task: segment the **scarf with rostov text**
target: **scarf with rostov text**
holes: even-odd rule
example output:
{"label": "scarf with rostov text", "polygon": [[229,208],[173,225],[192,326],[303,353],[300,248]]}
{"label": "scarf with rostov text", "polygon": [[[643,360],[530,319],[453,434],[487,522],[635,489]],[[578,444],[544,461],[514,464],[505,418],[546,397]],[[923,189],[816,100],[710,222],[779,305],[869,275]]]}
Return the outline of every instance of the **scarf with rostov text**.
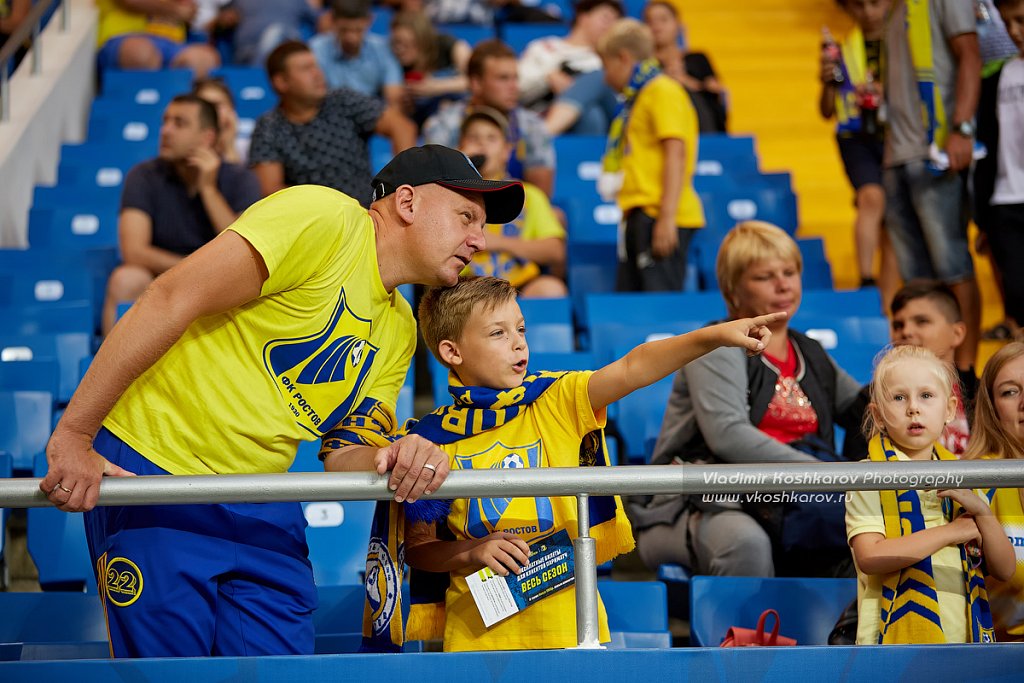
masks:
{"label": "scarf with rostov text", "polygon": [[[379,501],[375,513],[367,564],[362,651],[398,652],[405,641],[443,638],[445,619],[445,595],[449,585],[449,575],[412,569],[410,573],[410,605],[408,622],[403,630],[400,588],[404,572],[404,517],[426,521],[438,521],[439,538],[448,531],[443,519],[448,513],[434,499],[400,506],[392,501]],[[439,408],[419,421],[408,421],[404,431],[421,436],[442,446],[503,425],[521,415],[524,409],[567,373],[542,371],[528,375],[520,386],[504,390],[464,386],[452,374],[448,390],[456,403]],[[588,501],[591,525],[590,534],[595,540],[598,563],[603,563],[635,547],[631,527],[619,497],[589,496]],[[585,436],[577,453],[548,453],[549,467],[609,466],[602,429]],[[575,499],[566,504],[563,498],[552,498],[553,507],[565,506],[575,515]],[[394,601],[390,608],[382,609],[382,596]],[[382,588],[381,581],[398,586],[393,590]],[[570,529],[570,536],[576,538],[576,529]]]}
{"label": "scarf with rostov text", "polygon": [[[904,569],[886,576],[881,589],[879,644],[923,644],[947,642],[942,628],[938,598],[930,556]],[[965,545],[961,544],[959,548],[964,580],[970,638],[973,643],[987,643],[995,641],[988,597],[980,564],[969,557]],[[919,496],[916,490],[884,490],[879,493],[887,538],[896,538],[926,529]],[[896,449],[887,437],[880,435],[869,443],[869,459],[874,462],[898,461]],[[951,499],[943,499],[943,511],[947,521],[951,521],[964,510]],[[939,460],[958,460],[955,456],[939,444],[935,444],[934,451]]]}

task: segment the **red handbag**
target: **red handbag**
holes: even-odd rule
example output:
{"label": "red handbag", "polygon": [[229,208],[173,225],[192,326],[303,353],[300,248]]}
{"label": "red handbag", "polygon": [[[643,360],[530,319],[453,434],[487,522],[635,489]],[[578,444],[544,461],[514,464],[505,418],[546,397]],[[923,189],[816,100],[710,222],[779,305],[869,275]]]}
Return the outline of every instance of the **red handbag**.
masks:
{"label": "red handbag", "polygon": [[[761,646],[788,646],[797,644],[795,639],[778,635],[780,620],[778,612],[773,609],[767,609],[759,617],[756,629],[743,628],[734,626],[730,627],[720,647]],[[768,615],[772,615],[776,618],[770,634],[765,635],[765,623]]]}

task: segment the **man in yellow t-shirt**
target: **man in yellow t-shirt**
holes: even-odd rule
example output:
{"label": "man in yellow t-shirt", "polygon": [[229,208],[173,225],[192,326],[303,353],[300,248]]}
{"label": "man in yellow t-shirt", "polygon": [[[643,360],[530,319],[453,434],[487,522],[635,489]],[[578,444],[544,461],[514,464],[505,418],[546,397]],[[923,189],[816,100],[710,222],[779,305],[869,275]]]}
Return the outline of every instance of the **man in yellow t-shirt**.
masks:
{"label": "man in yellow t-shirt", "polygon": [[[599,47],[607,83],[626,98],[613,126],[609,144],[612,172],[622,178],[617,200],[624,216],[619,243],[619,266],[616,286],[619,291],[681,291],[684,283],[688,245],[695,230],[705,225],[703,208],[692,182],[698,151],[698,121],[693,105],[682,86],[672,78],[661,73],[654,59],[653,39],[648,28],[634,19],[622,19],[606,34]],[[605,166],[609,171],[609,159],[606,155]]]}
{"label": "man in yellow t-shirt", "polygon": [[220,64],[219,52],[207,44],[186,44],[187,25],[196,12],[196,3],[192,0],[137,0],[129,7],[125,0],[97,0],[99,19],[97,35],[97,62],[101,72],[108,68],[133,69],[189,68],[195,71],[197,77],[201,77]]}
{"label": "man in yellow t-shirt", "polygon": [[102,475],[276,473],[288,470],[300,440],[323,439],[322,457],[326,470],[391,472],[390,485],[397,501],[412,500],[440,485],[449,471],[445,454],[418,436],[394,439],[394,405],[415,346],[415,324],[408,304],[395,289],[403,283],[450,284],[484,243],[483,223],[509,221],[521,211],[524,190],[516,181],[485,181],[462,153],[439,145],[403,151],[376,176],[369,212],[348,196],[318,185],[285,189],[252,206],[227,230],[159,277],[107,337],[47,446],[49,470],[40,488],[64,511],[86,511],[87,534],[107,618],[113,656],[190,656],[312,653],[316,595],[304,537],[305,522],[299,503],[114,507],[95,509]]}
{"label": "man in yellow t-shirt", "polygon": [[[542,273],[541,268],[561,269],[565,261],[565,230],[556,216],[546,195],[536,186],[524,182],[525,200],[523,211],[514,220],[502,225],[490,224],[485,227],[486,250],[477,253],[464,271],[463,275],[493,276],[508,280],[518,288],[520,296],[546,298],[567,296],[568,291],[564,281],[554,275]],[[509,142],[508,119],[496,109],[480,105],[470,109],[460,128],[460,149],[474,160],[483,177],[495,180],[509,178],[508,161],[513,151],[513,144]]]}

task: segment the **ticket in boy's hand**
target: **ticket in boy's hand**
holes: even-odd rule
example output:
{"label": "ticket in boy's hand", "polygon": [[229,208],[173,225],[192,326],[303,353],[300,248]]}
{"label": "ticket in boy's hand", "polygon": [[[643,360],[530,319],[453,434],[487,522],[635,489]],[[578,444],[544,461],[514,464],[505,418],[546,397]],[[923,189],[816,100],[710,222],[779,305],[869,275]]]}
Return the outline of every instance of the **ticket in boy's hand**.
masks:
{"label": "ticket in boy's hand", "polygon": [[486,627],[490,626],[524,609],[539,600],[572,585],[575,581],[573,548],[567,532],[563,530],[530,546],[531,551],[529,564],[517,575],[511,573],[505,577],[497,575],[488,567],[466,577],[468,586]]}

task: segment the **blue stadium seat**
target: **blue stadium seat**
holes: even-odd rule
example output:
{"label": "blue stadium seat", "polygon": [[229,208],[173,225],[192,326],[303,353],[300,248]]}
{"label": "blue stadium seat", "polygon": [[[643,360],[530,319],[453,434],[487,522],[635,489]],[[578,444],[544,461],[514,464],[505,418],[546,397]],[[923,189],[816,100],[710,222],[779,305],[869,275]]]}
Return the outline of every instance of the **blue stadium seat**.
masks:
{"label": "blue stadium seat", "polygon": [[834,315],[836,311],[840,311],[845,315],[864,317],[876,317],[882,315],[882,309],[880,296],[877,288],[863,288],[856,290],[833,291],[821,290],[814,290],[804,291],[802,295],[799,314]]}
{"label": "blue stadium seat", "polygon": [[601,580],[598,584],[598,589],[607,612],[609,629],[612,637],[610,648],[617,649],[633,647],[666,648],[671,646],[671,635],[669,631],[666,590],[662,583],[649,581],[623,581]]}
{"label": "blue stadium seat", "polygon": [[572,243],[567,250],[567,281],[574,312],[579,326],[586,330],[586,297],[591,294],[614,292],[615,288],[617,266],[618,262],[615,243]]}
{"label": "blue stadium seat", "polygon": [[435,27],[439,34],[447,34],[464,41],[474,47],[479,43],[485,40],[491,39],[496,37],[493,27],[470,24],[461,24],[454,23],[450,24],[437,24]]}
{"label": "blue stadium seat", "polygon": [[548,352],[535,352],[531,350],[529,367],[531,372],[543,370],[554,371],[566,371],[593,370],[597,369],[593,355],[588,352],[572,352],[568,353]]}
{"label": "blue stadium seat", "polygon": [[[624,459],[633,464],[642,464],[650,460],[650,453],[660,431],[665,409],[671,394],[674,377],[674,373],[648,386],[634,391],[609,407],[609,420],[614,422],[615,429],[622,443],[621,454]],[[624,345],[615,347],[613,355],[616,359],[622,357],[632,349],[634,345]]]}
{"label": "blue stadium seat", "polygon": [[831,267],[827,259],[822,238],[803,238],[796,240],[802,256],[803,262],[802,284],[805,289],[813,289],[832,290],[833,284]]}
{"label": "blue stadium seat", "polygon": [[[369,140],[369,152],[372,172],[375,174],[381,170],[393,157],[391,142],[388,138],[378,135],[372,135]],[[413,300],[409,297],[410,305]]]}
{"label": "blue stadium seat", "polygon": [[[344,586],[360,584],[364,572],[374,501],[327,501],[302,504],[308,525],[306,533],[310,561],[313,565],[314,577],[318,586]],[[323,472],[323,467],[317,456],[320,446],[320,441],[301,442],[290,472]]]}
{"label": "blue stadium seat", "polygon": [[735,182],[742,178],[759,176],[759,161],[754,146],[754,139],[749,136],[731,136],[723,134],[702,134],[699,139],[697,164],[694,172],[696,185],[705,180],[718,178],[728,181]]}
{"label": "blue stadium seat", "polygon": [[868,343],[841,343],[835,348],[828,350],[829,355],[835,360],[836,364],[862,385],[867,384],[871,381],[876,357],[884,350],[884,346]]}
{"label": "blue stadium seat", "polygon": [[384,36],[388,36],[390,32],[390,23],[395,11],[390,8],[377,5],[373,9],[372,23],[369,30],[373,33]]}
{"label": "blue stadium seat", "polygon": [[98,160],[112,167],[128,169],[135,164],[155,156],[157,149],[149,144],[128,143],[104,144],[93,142],[86,142],[78,145],[62,145],[60,160],[61,164],[78,165],[91,165],[96,164]]}
{"label": "blue stadium seat", "polygon": [[431,393],[434,407],[439,407],[452,404],[453,400],[448,392],[448,377],[449,371],[431,354],[428,359],[428,369],[431,379]]}
{"label": "blue stadium seat", "polygon": [[586,298],[584,319],[580,322],[588,331],[589,349],[594,354],[596,362],[603,365],[614,359],[613,352],[616,346],[636,346],[654,335],[679,334],[697,329],[709,321],[721,317],[717,312],[724,312],[724,305],[716,292],[713,297],[704,294],[677,292],[589,294]]}
{"label": "blue stadium seat", "polygon": [[46,392],[51,395],[51,403],[57,395],[60,385],[61,376],[59,362],[54,358],[26,359],[26,354],[22,350],[7,351],[7,359],[0,359],[0,391]]}
{"label": "blue stadium seat", "polygon": [[606,139],[602,136],[578,135],[562,135],[554,138],[553,142],[558,163],[556,170],[554,197],[559,198],[567,198],[577,196],[591,196],[597,198],[596,183],[601,171],[601,159],[605,149]]}
{"label": "blue stadium seat", "polygon": [[[93,182],[86,182],[81,184],[49,186],[42,186],[38,185],[34,188],[32,207],[37,208],[48,208],[65,207],[71,204],[77,205],[86,204],[94,206],[98,203],[104,206],[119,207],[121,195],[121,186],[98,186]],[[154,143],[153,154],[150,156],[155,156],[156,148]]]}
{"label": "blue stadium seat", "polygon": [[572,250],[574,243],[595,243],[616,245],[622,213],[617,204],[603,201],[596,193],[581,192],[578,194],[557,200],[557,204],[564,209],[568,221],[567,232],[568,249]]}
{"label": "blue stadium seat", "polygon": [[527,331],[527,337],[531,353],[535,352],[549,352],[570,353],[575,349],[571,302],[569,298],[552,298],[542,299],[519,298],[518,302],[525,320]]}
{"label": "blue stadium seat", "polygon": [[222,78],[232,92],[236,105],[243,102],[262,102],[266,104],[268,109],[276,103],[276,98],[265,69],[261,66],[224,65],[214,70],[211,75]]}
{"label": "blue stadium seat", "polygon": [[0,643],[24,643],[28,644],[55,643],[107,642],[107,631],[102,604],[95,594],[76,592],[0,592],[0,612],[5,616],[0,621]]}
{"label": "blue stadium seat", "polygon": [[[34,249],[59,250],[118,249],[118,209],[116,205],[112,206],[97,203],[93,205],[81,205],[62,207],[40,208],[32,208],[29,213],[28,235],[30,247]],[[99,168],[93,176],[102,174],[106,171]],[[118,173],[117,169],[110,169]]]}
{"label": "blue stadium seat", "polygon": [[[83,267],[69,267],[51,254],[47,261],[33,263],[26,259],[20,267],[12,265],[9,270],[0,271],[0,309],[19,310],[26,316],[64,308],[72,304],[85,304],[91,307],[102,304],[102,294],[95,291],[95,281],[92,274]],[[91,327],[81,330],[66,330],[92,332]],[[19,333],[13,328],[7,328],[13,333]]]}
{"label": "blue stadium seat", "polygon": [[536,39],[551,36],[563,37],[568,35],[570,26],[566,23],[504,23],[500,28],[501,38],[507,44],[518,54],[521,55],[529,43]]}
{"label": "blue stadium seat", "polygon": [[856,596],[857,590],[856,579],[810,578],[768,578],[712,576],[694,576],[691,581],[691,645],[717,647],[731,626],[755,628],[760,614],[766,609],[775,609],[780,615],[780,634],[796,639],[798,645],[825,645],[838,617]]}
{"label": "blue stadium seat", "polygon": [[150,146],[154,156],[158,150],[162,113],[159,119],[153,112],[144,117],[127,112],[124,118],[94,118],[90,120],[88,131],[88,140],[93,143],[129,143]]}
{"label": "blue stadium seat", "polygon": [[[27,515],[27,548],[38,570],[40,585],[44,591],[85,590],[92,593],[96,593],[96,580],[89,554],[85,533],[83,513],[66,513],[53,507],[29,508]],[[47,470],[45,454],[35,456],[33,477],[44,477]]]}
{"label": "blue stadium seat", "polygon": [[156,71],[142,70],[117,70],[109,69],[104,72],[102,79],[102,95],[106,98],[116,98],[127,102],[139,104],[159,104],[164,106],[176,95],[191,92],[193,73],[186,69],[165,69]]}
{"label": "blue stadium seat", "polygon": [[828,351],[850,344],[873,346],[878,350],[890,342],[889,321],[881,316],[866,316],[862,317],[851,314],[844,316],[840,314],[823,315],[805,312],[801,309],[797,312],[792,322],[793,327],[804,332],[818,341]]}
{"label": "blue stadium seat", "polygon": [[93,332],[96,324],[96,312],[92,303],[83,301],[76,301],[63,304],[6,306],[0,305],[0,318],[6,330],[11,334],[26,335],[47,334],[69,332]]}
{"label": "blue stadium seat", "polygon": [[[93,351],[91,335],[86,333],[64,333],[44,335],[0,335],[0,368],[17,368],[17,364],[27,361],[56,361],[58,376],[55,397],[57,402],[63,404],[68,402],[80,379],[80,366],[84,358],[90,357]],[[47,368],[39,367],[45,376],[53,372]],[[39,385],[48,387],[53,385],[52,377],[48,377],[46,385]]]}

